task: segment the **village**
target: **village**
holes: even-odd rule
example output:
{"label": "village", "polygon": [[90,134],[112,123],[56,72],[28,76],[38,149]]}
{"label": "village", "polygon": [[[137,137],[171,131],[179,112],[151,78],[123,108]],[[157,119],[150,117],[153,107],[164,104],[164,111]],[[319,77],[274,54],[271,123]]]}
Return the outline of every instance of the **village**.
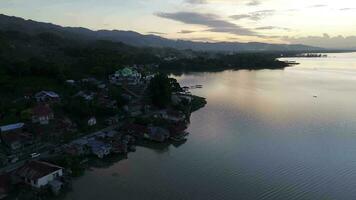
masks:
{"label": "village", "polygon": [[[54,196],[61,194],[66,188],[70,188],[70,179],[81,175],[91,159],[104,159],[111,156],[121,156],[136,150],[136,146],[145,143],[181,143],[185,141],[188,134],[186,130],[189,124],[190,114],[206,104],[205,99],[191,95],[188,87],[180,87],[176,80],[162,75],[155,70],[155,66],[140,66],[135,65],[120,67],[116,72],[108,76],[106,80],[101,80],[91,77],[86,77],[79,80],[67,80],[63,83],[66,89],[61,91],[48,90],[43,86],[43,90],[29,91],[17,100],[24,106],[18,121],[0,126],[0,199],[21,193],[35,197]],[[169,100],[161,101],[167,96]]]}

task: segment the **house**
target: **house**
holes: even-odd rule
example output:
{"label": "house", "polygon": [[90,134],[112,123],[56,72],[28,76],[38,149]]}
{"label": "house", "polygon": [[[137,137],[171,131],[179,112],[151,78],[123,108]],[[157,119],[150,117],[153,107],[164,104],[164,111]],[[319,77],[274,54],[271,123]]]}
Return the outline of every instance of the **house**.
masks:
{"label": "house", "polygon": [[60,96],[56,93],[52,91],[42,91],[40,92],[39,92],[35,94],[35,98],[37,101],[38,102],[58,102],[60,100]]}
{"label": "house", "polygon": [[77,125],[68,118],[62,118],[58,120],[55,126],[55,132],[60,135],[64,133],[73,132],[77,131]]}
{"label": "house", "polygon": [[163,119],[171,121],[175,123],[181,122],[186,120],[186,116],[181,111],[169,110],[162,110],[157,113],[156,114],[154,117],[163,118]]}
{"label": "house", "polygon": [[118,85],[136,85],[140,83],[142,76],[138,71],[133,68],[129,67],[124,67],[126,68],[116,71],[114,75],[109,76],[110,83]]}
{"label": "house", "polygon": [[98,157],[98,158],[102,158],[110,154],[112,149],[112,146],[103,142],[93,139],[88,141],[88,145],[90,148],[92,153]]}
{"label": "house", "polygon": [[184,94],[180,93],[174,93],[173,95],[172,93],[171,99],[173,104],[176,105],[180,104],[183,100],[184,101],[188,103],[191,103],[193,98],[189,95]]}
{"label": "house", "polygon": [[1,126],[0,127],[0,132],[2,133],[9,132],[13,132],[21,130],[23,127],[24,129],[24,125],[26,124],[22,123],[15,123],[17,124],[12,124]]}
{"label": "house", "polygon": [[2,143],[13,151],[19,150],[23,148],[24,146],[33,144],[33,135],[29,133],[20,131],[22,132],[3,133],[2,132],[1,138],[2,136]]}
{"label": "house", "polygon": [[81,80],[83,84],[84,83],[89,83],[95,85],[99,85],[103,83],[95,78],[91,77],[88,78],[85,78]]}
{"label": "house", "polygon": [[23,183],[30,185],[35,188],[41,188],[47,186],[53,181],[63,176],[63,168],[59,166],[47,162],[39,161],[29,161],[15,171],[15,175],[19,178],[20,178]]}
{"label": "house", "polygon": [[95,126],[97,123],[97,121],[95,117],[91,117],[88,121],[88,126]]}
{"label": "house", "polygon": [[170,136],[170,134],[168,130],[160,127],[148,127],[148,133],[143,136],[147,139],[148,139],[159,142],[163,142],[167,140]]}
{"label": "house", "polygon": [[72,156],[80,156],[85,154],[86,152],[85,146],[77,144],[73,144],[69,145],[64,148],[64,152]]}
{"label": "house", "polygon": [[102,83],[100,84],[99,85],[98,83],[97,88],[102,90],[105,89],[106,89],[106,84]]}
{"label": "house", "polygon": [[94,92],[87,93],[83,91],[79,91],[78,93],[73,96],[76,97],[80,97],[87,101],[91,101],[94,100],[95,94]]}
{"label": "house", "polygon": [[105,123],[109,126],[117,125],[119,122],[119,118],[116,116],[112,117],[111,117],[105,120]]}
{"label": "house", "polygon": [[32,122],[35,123],[40,123],[41,125],[45,125],[50,123],[48,122],[53,119],[54,119],[54,115],[52,109],[47,105],[40,104],[33,108],[32,111]]}
{"label": "house", "polygon": [[22,123],[15,123],[17,124],[13,124],[2,126],[0,127],[1,137],[0,136],[2,144],[8,147],[12,150],[16,150],[21,149],[24,145],[33,143],[32,142],[32,135],[23,131],[24,125],[26,124]]}
{"label": "house", "polygon": [[65,82],[70,85],[74,85],[76,83],[75,80],[66,80]]}
{"label": "house", "polygon": [[148,133],[147,127],[139,124],[127,123],[129,124],[125,124],[122,128],[121,126],[121,130],[140,139],[141,139],[145,136],[144,135]]}

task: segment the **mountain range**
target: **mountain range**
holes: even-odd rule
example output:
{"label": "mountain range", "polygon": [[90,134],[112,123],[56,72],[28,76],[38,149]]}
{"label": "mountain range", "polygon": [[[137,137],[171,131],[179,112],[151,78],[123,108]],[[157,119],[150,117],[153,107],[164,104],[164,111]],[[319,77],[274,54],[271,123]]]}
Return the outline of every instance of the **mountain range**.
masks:
{"label": "mountain range", "polygon": [[64,27],[50,23],[46,23],[30,20],[26,20],[22,18],[0,14],[0,31],[14,31],[23,32],[27,34],[34,35],[45,33],[53,33],[61,37],[79,40],[107,40],[115,42],[119,42],[138,47],[154,47],[173,48],[181,50],[189,49],[199,51],[214,51],[237,52],[243,52],[250,51],[254,52],[269,51],[314,51],[323,50],[321,48],[297,44],[274,44],[251,42],[247,43],[233,42],[198,42],[183,40],[173,40],[154,35],[146,35],[131,31],[111,30],[100,30],[94,31],[86,28],[76,27]]}

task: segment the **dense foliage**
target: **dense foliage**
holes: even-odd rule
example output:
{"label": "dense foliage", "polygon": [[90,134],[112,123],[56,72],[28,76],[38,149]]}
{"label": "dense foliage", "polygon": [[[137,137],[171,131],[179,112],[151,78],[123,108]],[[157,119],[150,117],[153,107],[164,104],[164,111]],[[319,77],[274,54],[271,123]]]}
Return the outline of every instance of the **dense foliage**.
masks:
{"label": "dense foliage", "polygon": [[205,71],[203,72],[210,71],[234,70],[243,69],[279,69],[288,66],[285,62],[279,61],[276,59],[281,55],[277,53],[242,53],[240,54],[234,54],[230,55],[220,54],[212,56],[207,55],[205,56],[199,56],[193,59],[180,59],[172,61],[166,62],[161,63],[161,69],[171,70],[177,72]]}
{"label": "dense foliage", "polygon": [[172,91],[171,82],[167,75],[160,73],[152,79],[148,87],[151,99],[153,104],[159,107],[165,107],[171,103],[171,99]]}
{"label": "dense foliage", "polygon": [[0,92],[3,96],[15,98],[29,91],[47,90],[54,90],[60,92],[67,90],[63,86],[63,82],[68,79],[78,79],[88,77],[95,77],[101,79],[105,79],[116,70],[124,65],[139,64],[154,64],[159,65],[161,70],[184,72],[191,71],[218,71],[228,69],[242,69],[279,68],[286,67],[285,63],[275,60],[281,54],[275,53],[248,53],[231,55],[225,54],[187,51],[180,51],[172,49],[162,48],[141,48],[129,46],[119,42],[103,41],[88,41],[84,40],[67,38],[59,33],[51,32],[47,32],[31,35],[24,32],[6,31],[8,32],[0,31]]}

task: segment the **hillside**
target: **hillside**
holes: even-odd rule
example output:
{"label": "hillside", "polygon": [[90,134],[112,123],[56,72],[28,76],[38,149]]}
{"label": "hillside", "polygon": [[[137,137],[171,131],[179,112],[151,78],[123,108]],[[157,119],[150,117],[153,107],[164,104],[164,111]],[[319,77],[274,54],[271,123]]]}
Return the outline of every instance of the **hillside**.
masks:
{"label": "hillside", "polygon": [[34,35],[45,32],[55,33],[62,37],[73,39],[90,40],[109,40],[115,42],[121,42],[130,45],[140,47],[164,47],[180,49],[188,49],[202,51],[230,51],[240,52],[251,51],[255,52],[272,51],[309,51],[322,50],[320,48],[302,45],[273,44],[250,42],[252,43],[224,42],[213,43],[207,42],[196,42],[181,40],[172,40],[154,35],[145,35],[131,31],[109,30],[102,30],[94,31],[89,29],[77,27],[64,27],[48,23],[37,22],[32,20],[27,20],[17,17],[12,17],[0,14],[0,30],[5,31],[15,31],[24,32],[28,34]]}

